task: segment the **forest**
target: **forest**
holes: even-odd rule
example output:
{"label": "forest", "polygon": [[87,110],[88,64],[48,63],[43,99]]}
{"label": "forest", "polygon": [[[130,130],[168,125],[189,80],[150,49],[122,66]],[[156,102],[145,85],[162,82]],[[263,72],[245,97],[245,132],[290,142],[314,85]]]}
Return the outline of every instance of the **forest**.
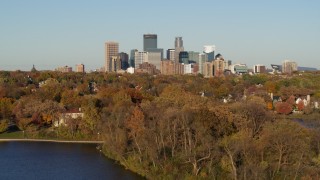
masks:
{"label": "forest", "polygon": [[[315,179],[320,179],[320,111],[318,105],[320,98],[320,72],[297,72],[291,75],[270,75],[266,74],[204,78],[200,75],[196,76],[182,75],[171,76],[139,74],[91,73],[63,73],[51,71],[0,71],[0,133],[7,133],[13,125],[23,132],[24,138],[66,139],[79,140],[104,140],[102,149],[104,154],[129,169],[149,179]],[[77,113],[82,116],[64,116],[68,114]]]}

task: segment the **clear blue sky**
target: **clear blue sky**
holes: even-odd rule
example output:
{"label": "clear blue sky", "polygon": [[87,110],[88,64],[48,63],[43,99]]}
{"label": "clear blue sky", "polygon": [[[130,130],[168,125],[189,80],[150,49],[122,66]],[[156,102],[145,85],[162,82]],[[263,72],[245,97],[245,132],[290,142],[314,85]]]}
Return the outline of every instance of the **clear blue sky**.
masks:
{"label": "clear blue sky", "polygon": [[258,64],[268,65],[272,63],[280,64],[283,60],[288,59],[297,61],[299,66],[311,66],[320,68],[320,1],[316,0],[305,1],[301,0],[224,0],[181,1],[169,0],[139,0],[135,1],[129,0],[54,0],[50,1],[40,0],[0,0],[0,70],[30,70],[35,63],[37,69],[47,69],[52,70],[56,67],[66,65],[74,67],[77,63],[84,63],[89,70],[104,66],[104,42],[110,40],[120,42],[120,50],[129,53],[130,49],[136,48],[142,50],[142,37],[144,33],[158,33],[158,47],[166,49],[174,47],[175,36],[183,36],[185,50],[202,51],[203,45],[214,44],[217,48],[217,52],[234,62],[241,62],[249,65]]}

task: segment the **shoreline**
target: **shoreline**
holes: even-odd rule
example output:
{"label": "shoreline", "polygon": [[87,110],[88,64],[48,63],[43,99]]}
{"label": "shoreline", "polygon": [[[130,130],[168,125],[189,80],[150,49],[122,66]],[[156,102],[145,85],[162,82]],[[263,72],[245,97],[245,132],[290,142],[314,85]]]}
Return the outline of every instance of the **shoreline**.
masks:
{"label": "shoreline", "polygon": [[62,143],[70,143],[87,144],[101,144],[105,143],[102,141],[84,141],[78,140],[80,141],[73,140],[75,141],[69,140],[58,140],[42,139],[13,139],[7,138],[1,139],[0,137],[0,142],[45,142]]}

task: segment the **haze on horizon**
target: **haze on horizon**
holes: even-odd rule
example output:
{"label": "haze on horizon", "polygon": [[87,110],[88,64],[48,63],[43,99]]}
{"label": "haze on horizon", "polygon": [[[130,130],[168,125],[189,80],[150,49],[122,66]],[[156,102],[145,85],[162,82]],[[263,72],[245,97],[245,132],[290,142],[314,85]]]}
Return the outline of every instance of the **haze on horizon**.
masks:
{"label": "haze on horizon", "polygon": [[171,1],[167,0],[159,1],[131,1],[127,0],[119,1],[115,0],[105,1],[101,0],[87,1],[82,0],[78,1],[73,0],[67,1],[60,0],[50,1],[32,0],[28,1],[18,0],[0,1],[0,70],[31,70],[33,63],[39,70],[52,70],[59,66],[67,65],[74,68],[76,64],[82,63],[86,65],[86,70],[101,68],[104,64],[104,42],[109,41],[117,41],[120,45],[120,51],[129,53],[132,48],[142,50],[143,34],[154,33],[158,35],[158,47],[165,50],[173,47],[175,36],[183,36],[185,50],[203,52],[203,45],[215,44],[217,48],[217,53],[221,53],[226,59],[247,64],[250,68],[253,64],[264,64],[269,68],[271,63],[280,64],[283,60],[288,59],[296,61],[299,66],[304,66],[320,68],[320,56],[318,52],[320,37],[320,1],[312,0],[308,1],[290,0],[278,1],[274,0],[257,2],[253,0],[235,1],[220,1],[214,0],[192,1]]}

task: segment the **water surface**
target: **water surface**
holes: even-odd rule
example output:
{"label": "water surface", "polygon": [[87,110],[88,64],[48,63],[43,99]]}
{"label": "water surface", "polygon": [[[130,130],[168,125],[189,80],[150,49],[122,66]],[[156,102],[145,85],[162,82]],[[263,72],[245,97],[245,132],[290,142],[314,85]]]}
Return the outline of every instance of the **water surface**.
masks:
{"label": "water surface", "polygon": [[0,179],[59,179],[57,180],[66,179],[88,179],[92,180],[97,179],[117,179],[115,180],[128,179],[142,179],[141,177],[131,172],[126,170],[121,166],[117,165],[114,161],[108,159],[97,151],[96,145],[90,144],[69,144],[59,143],[37,142],[0,142]]}

